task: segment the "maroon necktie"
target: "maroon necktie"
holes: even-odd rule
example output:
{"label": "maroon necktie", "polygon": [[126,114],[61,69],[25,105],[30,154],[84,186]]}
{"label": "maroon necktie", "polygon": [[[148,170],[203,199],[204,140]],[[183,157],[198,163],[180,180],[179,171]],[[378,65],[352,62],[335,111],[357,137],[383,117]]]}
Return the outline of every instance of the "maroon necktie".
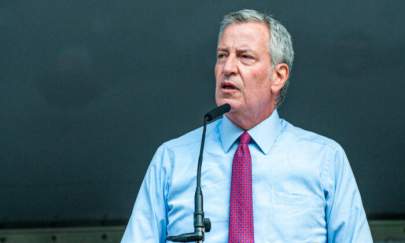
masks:
{"label": "maroon necktie", "polygon": [[253,207],[252,200],[252,165],[250,152],[248,146],[251,139],[249,134],[245,131],[239,138],[239,144],[234,156],[232,167],[231,189],[230,202],[229,234],[229,243],[253,243],[254,241]]}

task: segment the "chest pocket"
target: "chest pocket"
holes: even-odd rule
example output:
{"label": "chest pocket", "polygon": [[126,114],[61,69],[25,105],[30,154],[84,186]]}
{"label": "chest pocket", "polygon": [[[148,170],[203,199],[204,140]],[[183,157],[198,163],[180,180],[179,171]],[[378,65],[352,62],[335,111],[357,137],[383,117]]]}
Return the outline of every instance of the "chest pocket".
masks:
{"label": "chest pocket", "polygon": [[299,239],[303,240],[297,242],[306,242],[305,240],[311,239],[317,242],[326,235],[326,225],[324,203],[322,199],[314,195],[308,195],[295,193],[275,191],[273,188],[271,194],[269,216],[271,219],[271,223],[275,230],[274,231],[278,238],[288,240],[288,242],[295,242]]}

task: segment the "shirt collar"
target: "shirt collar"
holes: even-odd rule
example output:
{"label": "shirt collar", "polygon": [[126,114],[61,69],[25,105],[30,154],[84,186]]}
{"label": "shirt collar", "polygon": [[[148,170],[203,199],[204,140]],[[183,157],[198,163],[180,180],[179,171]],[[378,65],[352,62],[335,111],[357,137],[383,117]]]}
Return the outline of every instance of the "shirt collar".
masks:
{"label": "shirt collar", "polygon": [[[281,130],[281,120],[278,114],[277,110],[274,110],[270,116],[254,127],[248,130],[248,132],[261,151],[265,154],[267,154],[278,136]],[[231,148],[234,143],[239,137],[243,132],[244,130],[235,125],[230,119],[225,116],[224,115],[222,121],[219,127],[219,131],[222,145],[224,151],[228,152]]]}

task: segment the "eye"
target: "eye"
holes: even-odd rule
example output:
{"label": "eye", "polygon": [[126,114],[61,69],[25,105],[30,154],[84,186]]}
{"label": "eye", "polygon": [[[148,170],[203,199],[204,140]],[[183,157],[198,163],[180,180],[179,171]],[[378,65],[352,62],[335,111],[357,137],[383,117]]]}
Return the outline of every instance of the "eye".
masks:
{"label": "eye", "polygon": [[221,59],[227,56],[226,55],[225,53],[218,53],[217,55],[217,59]]}
{"label": "eye", "polygon": [[247,59],[254,59],[254,57],[250,55],[245,54],[241,56],[242,58]]}
{"label": "eye", "polygon": [[249,65],[254,63],[255,61],[256,60],[254,56],[249,54],[242,54],[241,56],[240,54],[240,59],[242,63]]}

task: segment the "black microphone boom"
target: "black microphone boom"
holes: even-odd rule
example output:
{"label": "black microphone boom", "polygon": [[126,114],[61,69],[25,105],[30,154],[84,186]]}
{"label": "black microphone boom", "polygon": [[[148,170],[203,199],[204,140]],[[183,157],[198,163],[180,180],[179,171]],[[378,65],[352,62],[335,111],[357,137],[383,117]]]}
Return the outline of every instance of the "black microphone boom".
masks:
{"label": "black microphone boom", "polygon": [[229,104],[226,103],[212,110],[205,114],[204,118],[205,118],[207,122],[210,122],[214,120],[220,116],[230,111],[231,107]]}
{"label": "black microphone boom", "polygon": [[204,121],[202,137],[200,149],[198,161],[197,172],[197,181],[194,201],[195,205],[194,216],[194,232],[190,233],[187,233],[175,236],[168,236],[166,240],[177,242],[190,242],[194,241],[196,242],[200,242],[204,241],[204,233],[209,232],[211,228],[211,224],[209,218],[204,218],[203,203],[203,196],[201,186],[201,169],[203,157],[203,153],[205,140],[206,128],[207,122],[210,122],[214,120],[225,113],[230,111],[231,108],[229,104],[224,104],[214,109],[207,113],[204,117]]}

